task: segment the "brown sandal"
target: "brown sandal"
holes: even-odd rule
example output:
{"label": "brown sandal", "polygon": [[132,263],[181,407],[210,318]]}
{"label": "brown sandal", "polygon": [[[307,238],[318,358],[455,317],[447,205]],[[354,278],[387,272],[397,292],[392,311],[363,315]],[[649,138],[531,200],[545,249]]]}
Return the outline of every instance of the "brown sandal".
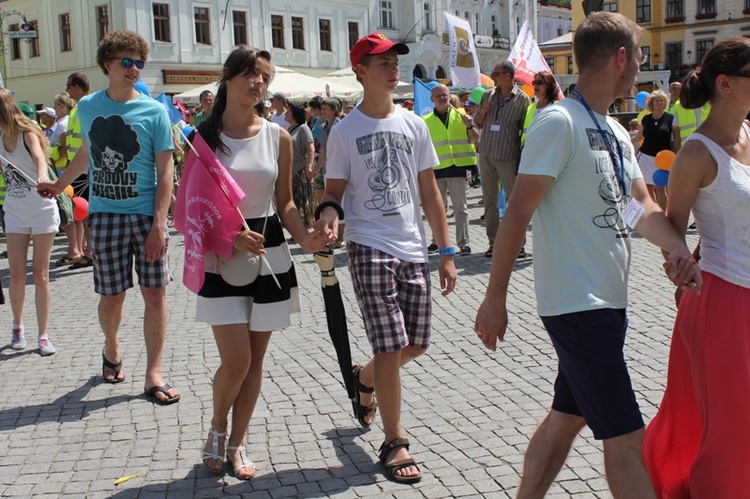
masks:
{"label": "brown sandal", "polygon": [[[414,483],[420,481],[422,476],[420,471],[414,459],[410,458],[395,460],[386,464],[386,460],[389,454],[393,451],[403,447],[409,450],[409,441],[405,438],[397,438],[386,444],[384,442],[379,449],[380,462],[386,467],[386,477],[398,483]],[[409,467],[415,467],[419,473],[417,476],[404,476],[396,474],[396,472]]]}
{"label": "brown sandal", "polygon": [[[375,400],[370,406],[365,406],[360,403],[360,393],[374,393],[374,387],[368,387],[362,384],[359,379],[359,374],[363,367],[358,365],[353,366],[355,389],[356,390],[354,399],[352,399],[352,403],[355,416],[363,427],[368,428],[371,426],[374,421],[374,417],[377,411],[377,403]],[[366,420],[368,416],[372,416],[372,421],[368,424]]]}

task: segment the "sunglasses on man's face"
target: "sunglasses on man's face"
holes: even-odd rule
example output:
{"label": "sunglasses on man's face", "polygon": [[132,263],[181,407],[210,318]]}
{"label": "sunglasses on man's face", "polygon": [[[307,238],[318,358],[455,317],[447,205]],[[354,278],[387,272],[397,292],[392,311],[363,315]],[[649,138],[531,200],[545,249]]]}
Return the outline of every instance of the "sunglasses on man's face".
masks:
{"label": "sunglasses on man's face", "polygon": [[120,60],[123,67],[127,69],[134,65],[139,70],[143,69],[145,65],[145,61],[141,60],[136,60],[129,58],[115,58],[115,60]]}

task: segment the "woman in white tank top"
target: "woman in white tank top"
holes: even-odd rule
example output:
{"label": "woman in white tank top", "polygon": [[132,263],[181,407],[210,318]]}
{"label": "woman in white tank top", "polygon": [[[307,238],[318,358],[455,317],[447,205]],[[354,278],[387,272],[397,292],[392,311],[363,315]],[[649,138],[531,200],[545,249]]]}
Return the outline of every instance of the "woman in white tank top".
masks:
{"label": "woman in white tank top", "polygon": [[[218,272],[216,255],[207,252],[204,260],[205,281],[198,294],[196,320],[211,325],[220,355],[221,363],[213,379],[213,414],[209,436],[203,450],[203,464],[218,474],[223,470],[224,456],[230,462],[238,479],[250,479],[256,474],[256,466],[247,459],[244,445],[246,432],[261,389],[263,361],[271,332],[291,325],[290,314],[299,311],[299,298],[295,273],[281,223],[306,252],[325,251],[325,242],[318,232],[308,233],[292,200],[292,142],[288,132],[260,117],[255,109],[262,103],[273,73],[269,52],[253,50],[242,44],[227,57],[211,115],[197,130],[215,152],[219,160],[246,194],[238,207],[251,230],[241,230],[233,245],[237,250],[264,255],[271,268],[261,267],[260,275],[249,285],[229,284]],[[231,431],[227,437],[228,415],[232,410]]]}
{"label": "woman in white tank top", "polygon": [[725,498],[747,497],[750,486],[750,218],[750,127],[743,121],[750,108],[750,39],[737,37],[725,40],[714,46],[704,58],[700,67],[683,81],[680,103],[687,108],[697,108],[710,100],[712,108],[708,118],[688,139],[675,160],[669,180],[668,216],[677,231],[685,235],[689,215],[692,208],[701,240],[699,251],[703,283],[700,295],[688,291],[681,297],[671,345],[667,386],[659,411],[648,428],[644,451],[647,463],[658,497]]}
{"label": "woman in white tank top", "polygon": [[38,330],[38,345],[42,356],[55,354],[55,348],[50,341],[47,332],[50,302],[49,267],[51,251],[60,221],[56,200],[42,198],[36,191],[36,182],[47,181],[48,143],[39,126],[23,114],[12,96],[7,90],[0,88],[0,161],[7,186],[7,191],[4,206],[6,225],[7,250],[10,270],[10,297],[13,319],[11,345],[14,350],[23,350],[26,346],[26,342],[22,314],[24,306],[29,244],[33,241],[33,277],[36,288],[36,307]]}

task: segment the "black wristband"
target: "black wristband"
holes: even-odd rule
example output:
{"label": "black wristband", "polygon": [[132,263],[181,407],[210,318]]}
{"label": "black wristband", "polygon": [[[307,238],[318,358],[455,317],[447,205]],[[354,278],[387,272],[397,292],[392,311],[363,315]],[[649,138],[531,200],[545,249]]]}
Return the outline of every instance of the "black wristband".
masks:
{"label": "black wristband", "polygon": [[325,201],[320,203],[316,209],[314,215],[314,219],[318,220],[323,209],[327,207],[332,207],[337,211],[339,220],[344,220],[344,212],[341,206],[337,203],[333,201]]}

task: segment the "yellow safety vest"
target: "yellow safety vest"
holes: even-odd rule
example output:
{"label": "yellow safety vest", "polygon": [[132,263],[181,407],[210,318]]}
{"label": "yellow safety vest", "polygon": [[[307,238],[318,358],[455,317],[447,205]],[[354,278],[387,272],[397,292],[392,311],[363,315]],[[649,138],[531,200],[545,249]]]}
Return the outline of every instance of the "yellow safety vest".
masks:
{"label": "yellow safety vest", "polygon": [[[694,109],[685,109],[678,100],[674,107],[674,114],[678,116],[679,128],[681,142],[683,142],[696,130],[700,123],[696,123],[696,117]],[[706,103],[701,109],[700,122],[702,123],[707,117],[711,109],[710,103]]]}
{"label": "yellow safety vest", "polygon": [[457,111],[449,108],[448,123],[447,127],[434,113],[430,113],[424,117],[434,146],[439,159],[440,164],[434,168],[435,170],[447,168],[452,166],[465,167],[477,165],[476,151],[468,136],[467,129]]}
{"label": "yellow safety vest", "polygon": [[4,177],[1,173],[0,176],[0,205],[4,205],[4,200],[6,196],[7,187],[5,183]]}
{"label": "yellow safety vest", "polygon": [[67,156],[68,162],[72,161],[76,153],[83,143],[82,126],[77,114],[78,109],[77,106],[72,109],[69,115],[67,132],[66,137]]}
{"label": "yellow safety vest", "polygon": [[[521,145],[523,146],[525,143],[527,133],[529,128],[535,117],[537,108],[537,102],[535,101],[528,106],[525,117],[521,138]],[[551,105],[556,104],[557,101],[554,101],[549,104]]]}

